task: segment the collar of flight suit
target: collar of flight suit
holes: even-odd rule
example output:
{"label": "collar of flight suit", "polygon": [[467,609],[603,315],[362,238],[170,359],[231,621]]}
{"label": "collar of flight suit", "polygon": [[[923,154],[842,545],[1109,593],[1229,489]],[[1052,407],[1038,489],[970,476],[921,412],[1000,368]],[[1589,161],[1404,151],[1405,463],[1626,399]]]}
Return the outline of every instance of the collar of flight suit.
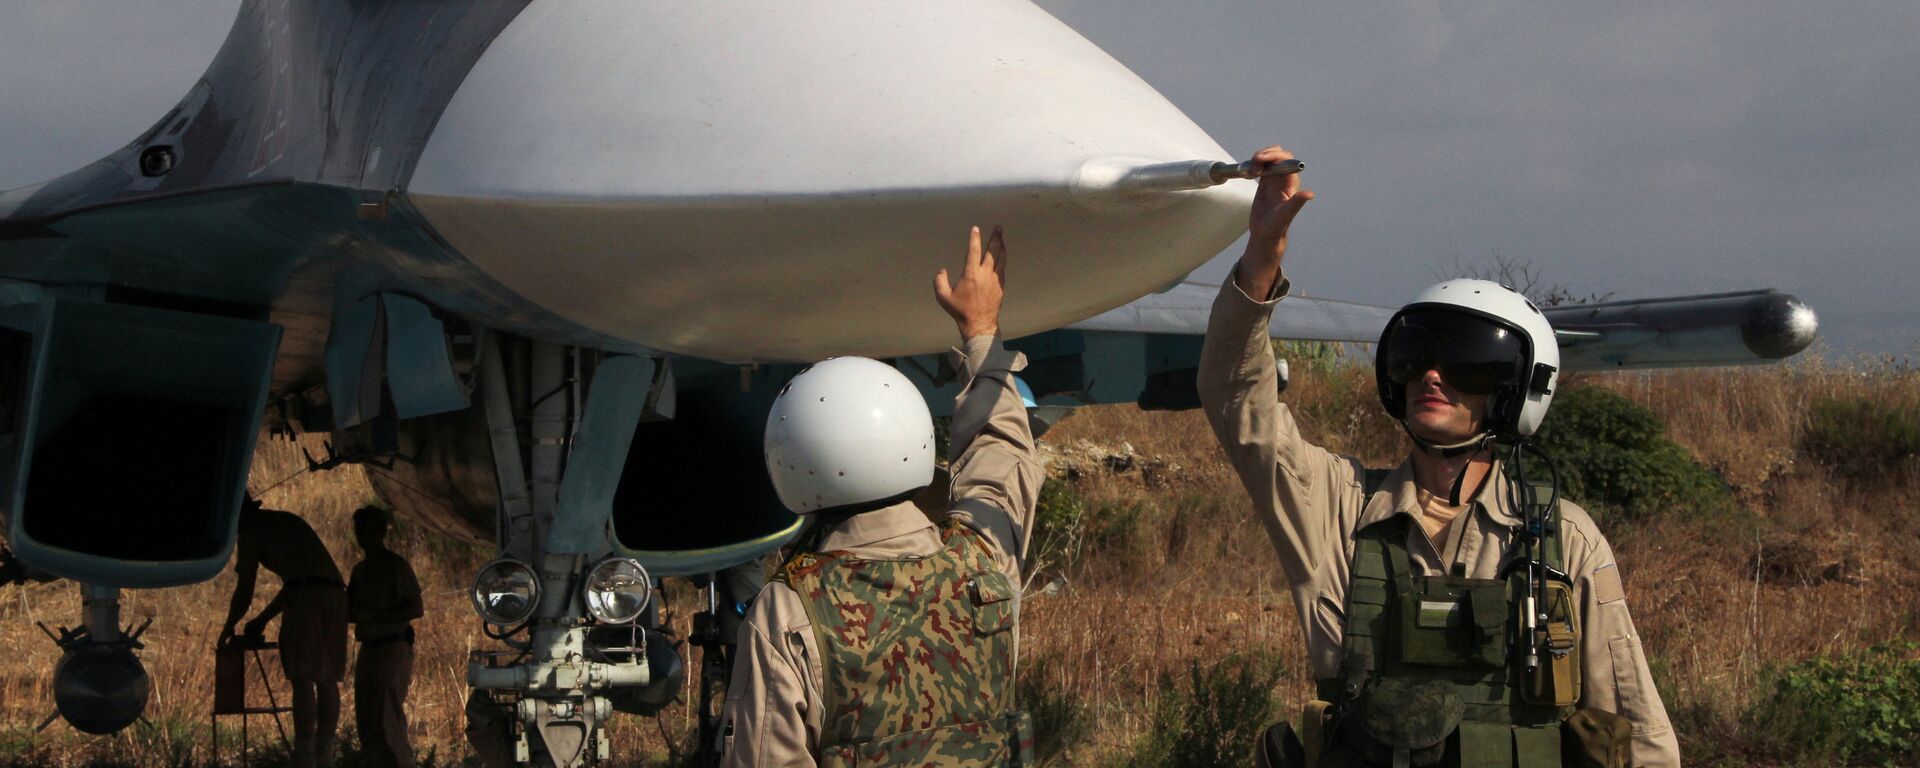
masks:
{"label": "collar of flight suit", "polygon": [[869,559],[890,559],[925,556],[941,550],[942,544],[938,530],[931,520],[910,499],[878,509],[854,515],[836,523],[832,523],[820,541],[818,551],[827,552],[846,550],[858,557]]}
{"label": "collar of flight suit", "polygon": [[[1422,509],[1418,496],[1419,490],[1413,478],[1412,461],[1410,457],[1388,475],[1381,487],[1384,492],[1368,500],[1356,530],[1391,518],[1396,515],[1406,515],[1417,525]],[[1468,514],[1478,511],[1494,524],[1508,528],[1518,528],[1524,523],[1511,512],[1517,506],[1503,475],[1502,462],[1496,459],[1480,489],[1471,500]]]}

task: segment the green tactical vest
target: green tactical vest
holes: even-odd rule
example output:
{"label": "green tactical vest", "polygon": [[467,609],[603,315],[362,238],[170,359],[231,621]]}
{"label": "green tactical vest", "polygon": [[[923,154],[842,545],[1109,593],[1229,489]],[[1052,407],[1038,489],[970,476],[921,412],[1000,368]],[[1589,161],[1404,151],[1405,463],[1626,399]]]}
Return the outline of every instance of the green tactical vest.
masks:
{"label": "green tactical vest", "polygon": [[[1463,768],[1558,768],[1562,763],[1560,723],[1573,709],[1527,702],[1522,696],[1516,608],[1527,592],[1524,569],[1503,580],[1421,575],[1406,549],[1412,521],[1398,514],[1357,531],[1345,612],[1341,676],[1319,681],[1319,698],[1335,704],[1336,718],[1329,726],[1329,745],[1320,767],[1445,765]],[[1556,508],[1542,542],[1545,564],[1564,570]],[[1387,473],[1369,469],[1366,485],[1370,502]]]}
{"label": "green tactical vest", "polygon": [[867,560],[843,551],[799,554],[775,577],[799,594],[820,646],[823,685],[822,742],[816,754],[823,766],[1017,766],[1031,763],[1032,734],[1027,716],[1016,708],[1014,681],[1017,593],[1008,576],[995,565],[979,535],[955,522],[941,526],[942,550],[926,557],[898,560]]}

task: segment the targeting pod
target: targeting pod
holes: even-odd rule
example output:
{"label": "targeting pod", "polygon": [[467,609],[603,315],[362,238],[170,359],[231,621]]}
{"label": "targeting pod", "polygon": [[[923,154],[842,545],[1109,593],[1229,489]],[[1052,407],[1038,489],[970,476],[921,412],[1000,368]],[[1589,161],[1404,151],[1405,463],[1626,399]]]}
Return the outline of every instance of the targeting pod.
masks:
{"label": "targeting pod", "polygon": [[1818,320],[1812,308],[1792,295],[1768,290],[1681,297],[1620,301],[1544,308],[1543,313],[1556,331],[1566,371],[1757,364],[1779,361],[1806,349],[1817,336]]}

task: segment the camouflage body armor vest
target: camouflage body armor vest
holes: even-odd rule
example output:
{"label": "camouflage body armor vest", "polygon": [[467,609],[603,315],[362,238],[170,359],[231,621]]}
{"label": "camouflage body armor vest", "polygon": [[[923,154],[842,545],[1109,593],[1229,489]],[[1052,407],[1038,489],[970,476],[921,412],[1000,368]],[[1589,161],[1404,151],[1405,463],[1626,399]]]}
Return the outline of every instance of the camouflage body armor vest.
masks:
{"label": "camouflage body armor vest", "polygon": [[821,654],[823,706],[821,744],[816,752],[822,766],[1017,766],[1031,763],[1032,734],[1026,715],[1016,708],[1014,680],[1017,594],[1009,578],[995,565],[981,536],[955,522],[941,526],[942,550],[926,557],[898,560],[867,560],[843,551],[799,554],[775,577],[797,592],[812,624]]}
{"label": "camouflage body armor vest", "polygon": [[[1406,549],[1413,522],[1398,515],[1357,531],[1345,613],[1342,669],[1338,678],[1319,681],[1319,698],[1334,704],[1321,766],[1458,766],[1462,768],[1557,768],[1562,765],[1561,725],[1578,699],[1579,658],[1572,587],[1553,584],[1540,611],[1549,615],[1544,627],[1552,652],[1540,651],[1537,670],[1528,671],[1522,661],[1527,642],[1520,624],[1530,587],[1524,566],[1498,580],[1421,575]],[[1550,512],[1542,541],[1543,563],[1555,570],[1564,570],[1557,508]],[[1368,478],[1370,495],[1383,473]]]}

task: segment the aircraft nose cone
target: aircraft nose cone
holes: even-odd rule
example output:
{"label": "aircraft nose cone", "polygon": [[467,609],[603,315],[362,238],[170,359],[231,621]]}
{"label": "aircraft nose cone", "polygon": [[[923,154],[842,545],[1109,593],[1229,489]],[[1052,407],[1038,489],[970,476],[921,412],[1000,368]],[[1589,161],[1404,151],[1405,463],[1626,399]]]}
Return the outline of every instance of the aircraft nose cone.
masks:
{"label": "aircraft nose cone", "polygon": [[441,118],[408,186],[416,206],[451,245],[505,286],[583,326],[658,349],[725,359],[802,360],[849,353],[881,355],[942,349],[952,332],[928,294],[934,270],[958,268],[969,225],[1005,225],[1013,268],[1003,327],[1014,336],[1095,315],[1178,279],[1239,235],[1253,184],[1241,180],[1208,190],[1145,193],[1085,184],[1089,165],[1229,159],[1225,151],[1146,83],[1066,26],[1024,0],[965,3],[889,3],[835,0],[771,3],[535,2],[489,47]]}

